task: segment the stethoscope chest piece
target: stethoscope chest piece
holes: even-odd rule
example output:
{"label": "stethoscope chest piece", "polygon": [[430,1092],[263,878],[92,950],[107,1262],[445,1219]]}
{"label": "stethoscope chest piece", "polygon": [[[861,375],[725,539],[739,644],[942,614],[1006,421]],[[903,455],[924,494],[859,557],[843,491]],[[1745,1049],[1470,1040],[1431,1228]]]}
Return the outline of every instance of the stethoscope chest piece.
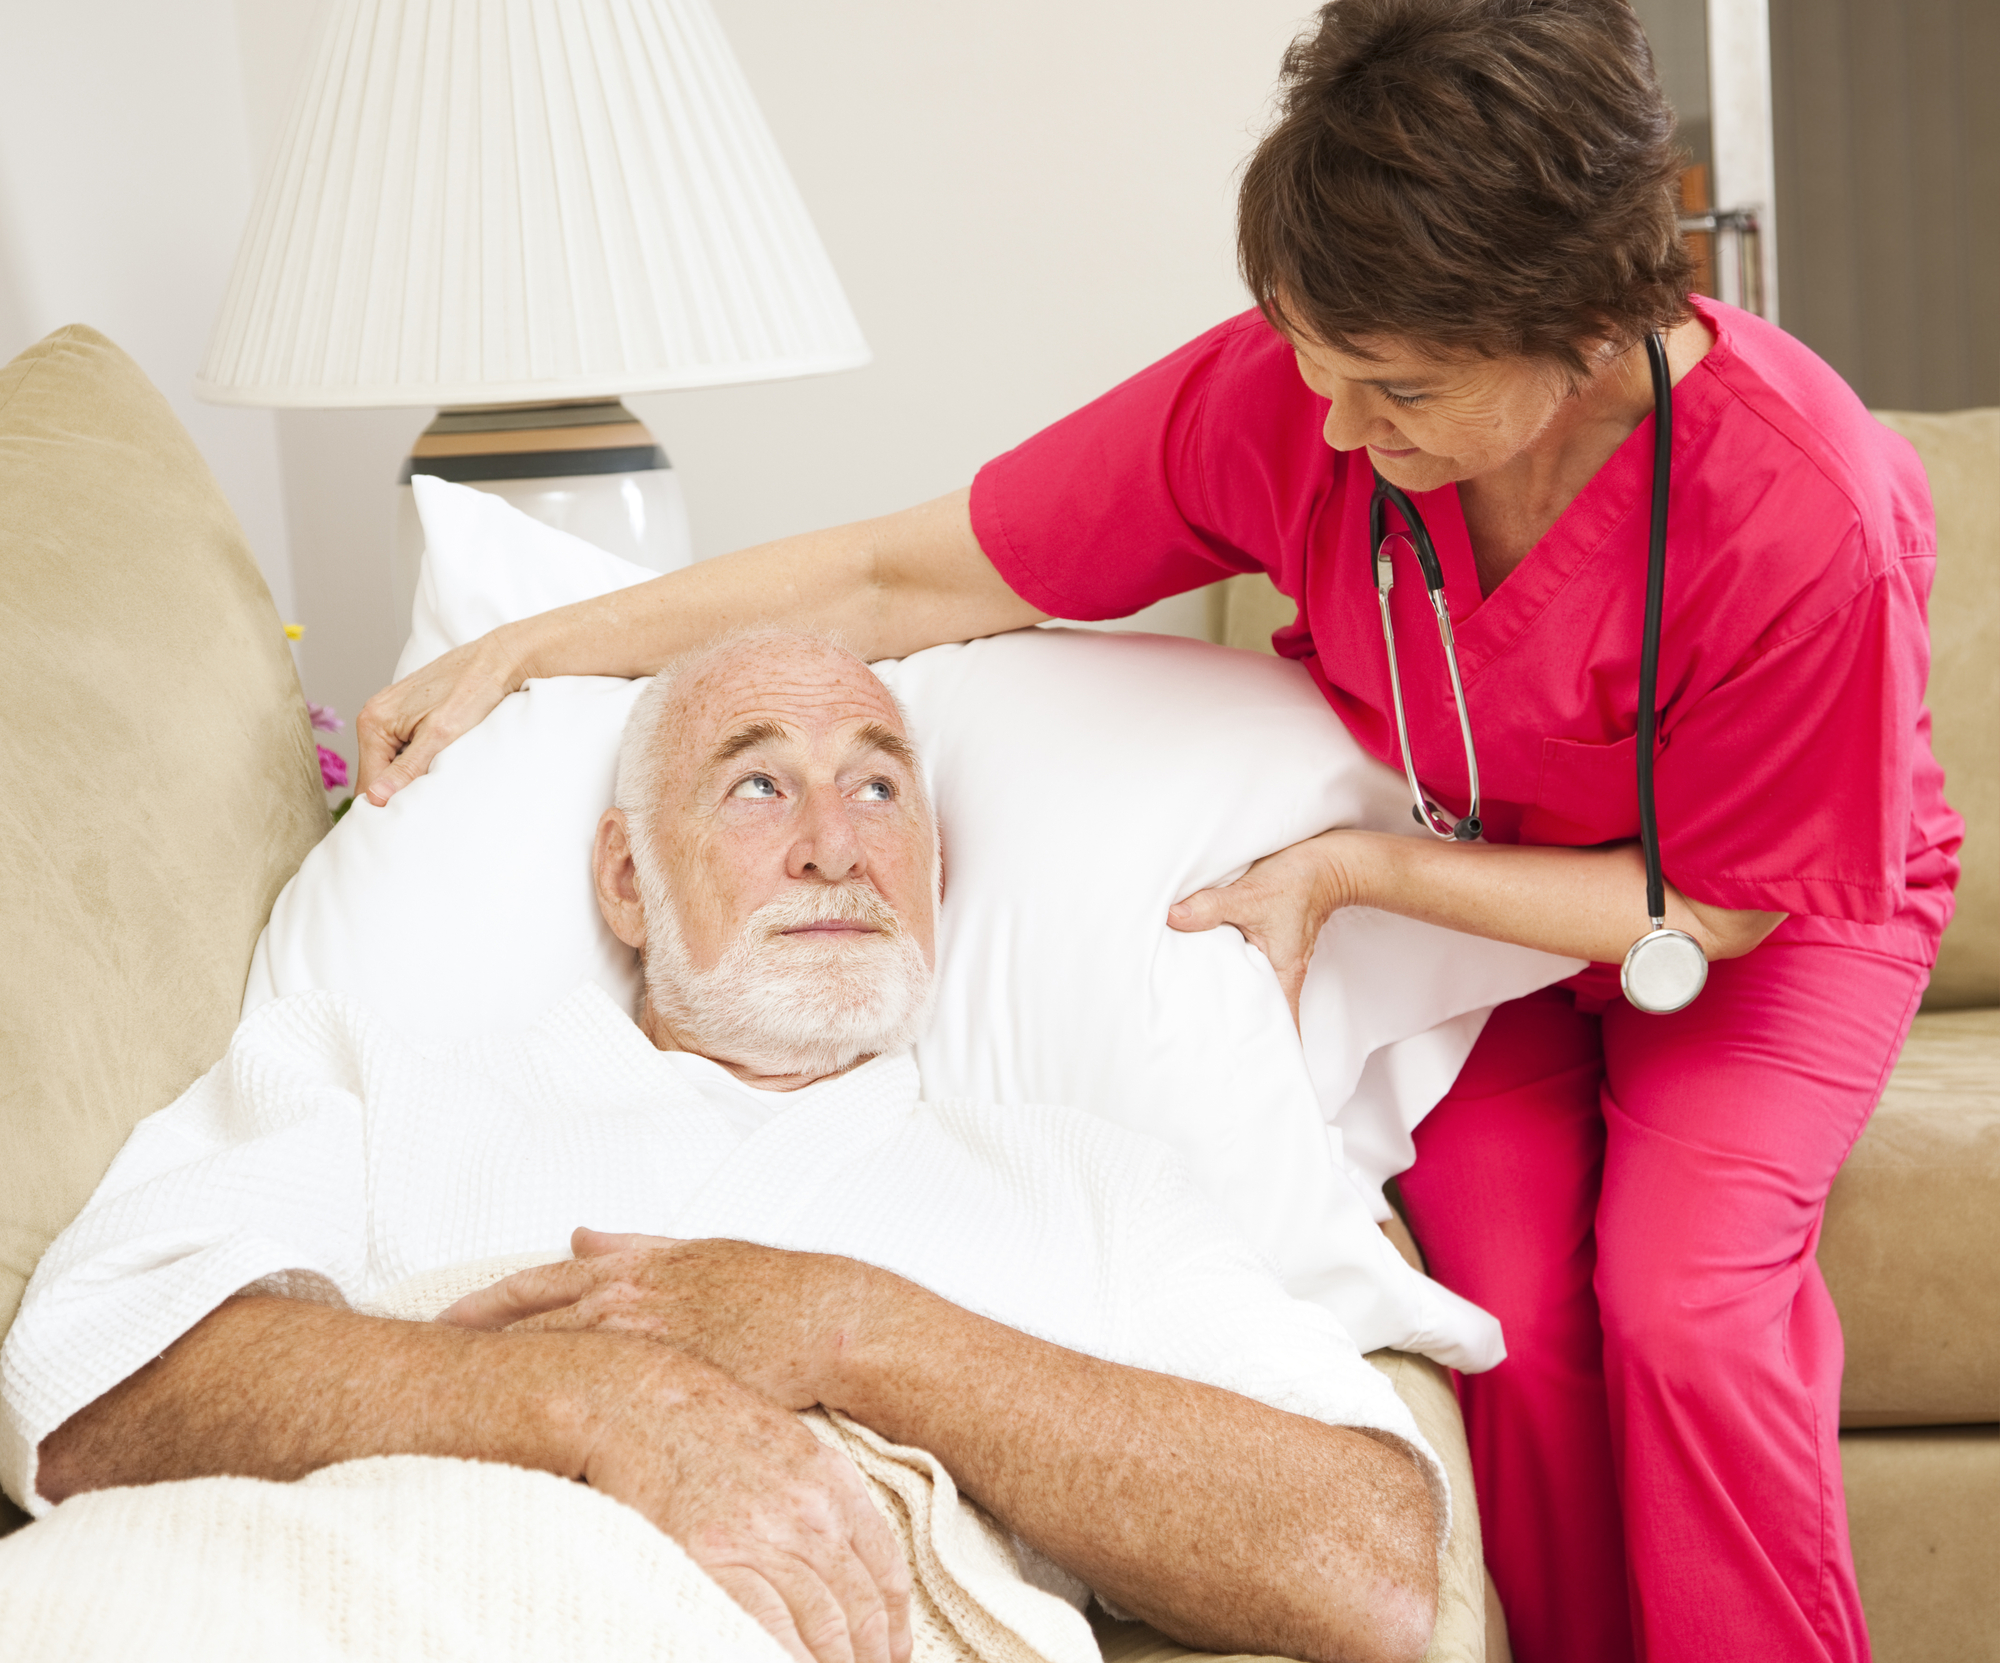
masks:
{"label": "stethoscope chest piece", "polygon": [[1649,1014],[1669,1014],[1687,1007],[1703,991],[1709,966],[1700,945],[1685,932],[1658,926],[1632,944],[1621,966],[1621,987],[1628,1004]]}

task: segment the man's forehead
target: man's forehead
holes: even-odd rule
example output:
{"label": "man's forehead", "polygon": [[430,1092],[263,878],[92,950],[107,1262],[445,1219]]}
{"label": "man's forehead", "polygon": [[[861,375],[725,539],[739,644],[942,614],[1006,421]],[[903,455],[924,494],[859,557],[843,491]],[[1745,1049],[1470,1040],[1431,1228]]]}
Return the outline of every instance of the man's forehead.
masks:
{"label": "man's forehead", "polygon": [[878,741],[883,729],[900,739],[904,731],[901,715],[886,687],[864,665],[829,651],[817,654],[734,654],[724,663],[701,667],[685,687],[682,732],[697,761],[704,760],[718,747],[749,736],[753,743],[840,741],[867,743]]}

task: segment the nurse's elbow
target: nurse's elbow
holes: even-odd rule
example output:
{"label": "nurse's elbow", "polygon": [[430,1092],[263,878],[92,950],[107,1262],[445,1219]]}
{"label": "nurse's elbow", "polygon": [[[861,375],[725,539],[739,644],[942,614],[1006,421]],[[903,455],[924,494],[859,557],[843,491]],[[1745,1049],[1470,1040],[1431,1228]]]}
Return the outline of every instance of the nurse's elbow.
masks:
{"label": "nurse's elbow", "polygon": [[1683,898],[1683,904],[1690,915],[1693,927],[1689,930],[1711,963],[1746,956],[1765,940],[1789,916],[1785,913],[1726,909]]}

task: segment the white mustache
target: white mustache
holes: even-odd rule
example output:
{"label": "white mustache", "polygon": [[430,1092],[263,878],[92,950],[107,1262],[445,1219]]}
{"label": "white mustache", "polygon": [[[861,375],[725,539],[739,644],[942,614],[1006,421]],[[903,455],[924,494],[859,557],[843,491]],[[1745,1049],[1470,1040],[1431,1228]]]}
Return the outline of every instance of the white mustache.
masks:
{"label": "white mustache", "polygon": [[865,926],[889,938],[900,936],[904,930],[898,915],[877,892],[863,884],[803,884],[782,892],[756,910],[746,922],[743,934],[781,935],[791,931],[826,923],[850,923]]}

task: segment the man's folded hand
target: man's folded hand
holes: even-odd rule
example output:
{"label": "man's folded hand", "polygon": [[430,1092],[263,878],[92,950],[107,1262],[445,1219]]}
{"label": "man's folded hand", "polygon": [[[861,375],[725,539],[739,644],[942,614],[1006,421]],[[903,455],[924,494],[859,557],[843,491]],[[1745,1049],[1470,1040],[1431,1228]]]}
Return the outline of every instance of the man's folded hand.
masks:
{"label": "man's folded hand", "polygon": [[842,1357],[864,1320],[879,1328],[895,1295],[924,1298],[912,1285],[850,1259],[725,1240],[684,1241],[643,1235],[615,1235],[579,1228],[571,1238],[575,1259],[524,1270],[460,1301],[436,1320],[455,1326],[509,1332],[621,1332],[642,1334],[713,1365],[782,1408],[841,1407],[836,1387]]}
{"label": "man's folded hand", "polygon": [[910,1651],[908,1568],[851,1464],[800,1425],[792,1412],[818,1404],[824,1352],[838,1349],[839,1320],[867,1269],[850,1261],[730,1242],[608,1235],[579,1228],[572,1242],[578,1258],[521,1272],[462,1300],[437,1320],[455,1327],[514,1332],[620,1332],[658,1339],[677,1352],[665,1401],[637,1398],[598,1431],[584,1468],[587,1481],[650,1517],[803,1663],[905,1663]]}
{"label": "man's folded hand", "polygon": [[793,1415],[696,1360],[679,1358],[663,1392],[636,1394],[596,1414],[581,1476],[592,1486],[638,1510],[674,1539],[713,1580],[803,1663],[907,1663],[912,1645],[909,1618],[910,1577],[902,1552],[876,1512],[853,1465],[813,1436]]}

